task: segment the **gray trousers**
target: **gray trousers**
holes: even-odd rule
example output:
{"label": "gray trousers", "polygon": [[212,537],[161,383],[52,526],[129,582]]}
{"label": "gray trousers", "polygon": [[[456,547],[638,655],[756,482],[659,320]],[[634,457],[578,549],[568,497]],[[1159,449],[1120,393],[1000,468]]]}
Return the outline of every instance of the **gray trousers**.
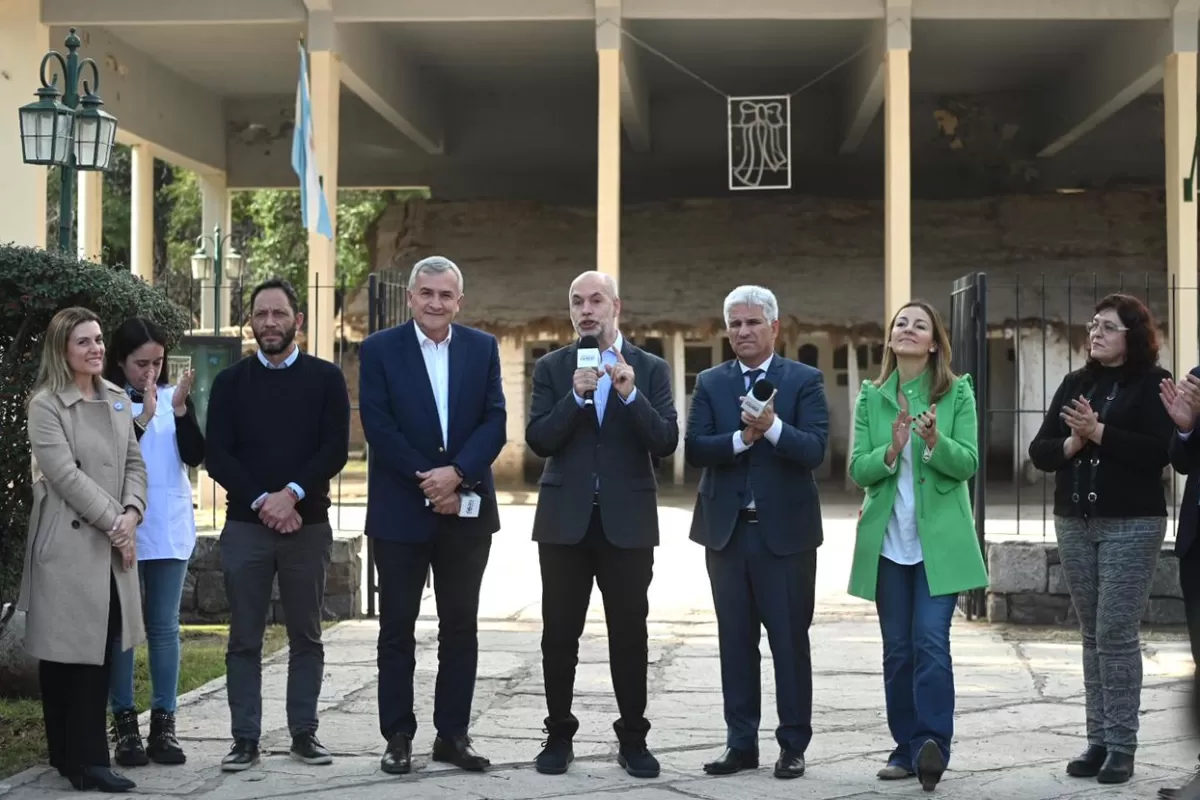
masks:
{"label": "gray trousers", "polygon": [[1061,562],[1068,589],[1079,618],[1083,644],[1083,663],[1088,743],[1131,755],[1136,751],[1142,674],[1139,626],[1144,613],[1166,529],[1166,518],[1068,518],[1054,517]]}
{"label": "gray trousers", "polygon": [[277,575],[280,599],[284,612],[289,643],[286,714],[291,736],[318,730],[317,707],[322,684],[324,661],[321,622],[327,568],[331,557],[332,529],[328,523],[305,525],[292,534],[279,534],[262,525],[228,520],[221,534],[220,547],[225,586],[231,613],[230,634],[226,653],[227,689],[233,739],[259,740],[261,733],[261,672],[263,639],[270,610],[273,580]]}

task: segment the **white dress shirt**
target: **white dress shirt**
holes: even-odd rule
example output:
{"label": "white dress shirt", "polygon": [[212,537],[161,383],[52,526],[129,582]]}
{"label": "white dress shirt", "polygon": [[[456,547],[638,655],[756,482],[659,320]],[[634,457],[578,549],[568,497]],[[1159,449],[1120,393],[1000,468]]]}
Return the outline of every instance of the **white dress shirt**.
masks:
{"label": "white dress shirt", "polygon": [[[762,373],[757,380],[764,379],[774,356],[773,354],[756,368],[752,368],[739,361],[743,379],[743,385],[748,395],[750,387],[745,387],[746,375],[753,369],[761,369]],[[783,423],[777,415],[772,424],[764,434],[764,438],[768,440],[773,446],[777,444],[782,431]],[[732,437],[733,447],[735,456],[740,454],[750,449],[751,445],[747,445],[743,439],[740,430],[735,430]],[[756,504],[752,497],[745,507],[751,509],[756,508]]]}
{"label": "white dress shirt", "polygon": [[452,327],[448,330],[446,338],[440,343],[432,341],[422,330],[419,325],[414,323],[417,339],[425,364],[429,380],[433,393],[441,427],[443,444],[448,446],[449,403],[449,348],[452,337]]}

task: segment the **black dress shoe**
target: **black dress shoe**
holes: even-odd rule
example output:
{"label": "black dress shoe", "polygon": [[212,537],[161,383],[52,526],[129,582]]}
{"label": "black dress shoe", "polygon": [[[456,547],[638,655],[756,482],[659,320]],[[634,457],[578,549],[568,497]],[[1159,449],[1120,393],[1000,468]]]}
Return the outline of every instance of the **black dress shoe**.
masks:
{"label": "black dress shoe", "polygon": [[137,786],[133,781],[105,766],[89,766],[67,777],[74,788],[80,791],[99,791],[109,793],[125,793]]}
{"label": "black dress shoe", "polygon": [[798,778],[805,774],[805,759],[803,754],[792,750],[784,749],[781,753],[774,767],[774,777],[784,779]]}
{"label": "black dress shoe", "polygon": [[1134,756],[1130,754],[1114,752],[1110,751],[1097,774],[1096,778],[1099,783],[1110,784],[1117,784],[1126,782],[1132,777],[1134,770]]}
{"label": "black dress shoe", "polygon": [[918,753],[916,764],[916,773],[924,791],[933,791],[941,779],[946,767],[946,761],[937,743],[932,740],[927,740],[922,746]]}
{"label": "black dress shoe", "polygon": [[439,762],[450,763],[464,770],[471,771],[483,771],[491,765],[489,759],[477,753],[472,747],[470,737],[464,734],[447,740],[439,736],[435,737],[432,750],[432,760]]}
{"label": "black dress shoe", "polygon": [[1088,745],[1087,749],[1080,755],[1068,762],[1066,770],[1068,775],[1075,777],[1092,778],[1097,776],[1107,757],[1107,748],[1097,745]]}
{"label": "black dress shoe", "polygon": [[410,735],[403,733],[398,733],[391,737],[381,761],[381,768],[385,773],[398,775],[411,773],[412,764],[411,755],[412,740]]}
{"label": "black dress shoe", "polygon": [[644,778],[657,778],[660,773],[660,764],[643,742],[621,744],[617,758],[618,763],[631,777]]}
{"label": "black dress shoe", "polygon": [[535,768],[538,773],[551,775],[560,775],[566,773],[569,765],[574,760],[572,740],[564,736],[550,735],[543,744],[543,748],[535,760]]}
{"label": "black dress shoe", "polygon": [[723,754],[715,760],[704,764],[703,769],[705,773],[712,775],[725,775],[734,774],[743,770],[759,768],[759,756],[757,750],[744,750],[732,747],[727,747]]}
{"label": "black dress shoe", "polygon": [[260,757],[258,743],[249,739],[238,739],[234,743],[230,751],[222,760],[221,769],[228,772],[245,770],[258,762]]}

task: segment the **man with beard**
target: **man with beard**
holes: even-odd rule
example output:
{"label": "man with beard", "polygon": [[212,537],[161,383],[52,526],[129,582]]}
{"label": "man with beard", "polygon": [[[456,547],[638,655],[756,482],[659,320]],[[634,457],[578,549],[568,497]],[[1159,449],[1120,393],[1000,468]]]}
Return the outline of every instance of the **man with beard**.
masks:
{"label": "man with beard", "polygon": [[[608,632],[610,667],[620,718],[613,724],[619,744],[618,762],[632,777],[657,777],[661,767],[646,745],[648,589],[652,578],[654,551],[659,542],[655,461],[675,453],[679,433],[667,362],[624,341],[616,323],[622,306],[613,277],[592,271],[579,275],[569,288],[569,309],[573,327],[584,340],[544,356],[535,365],[526,441],[535,453],[545,459],[532,535],[538,543],[542,583],[543,636],[542,643],[548,738],[534,765],[543,774],[565,774],[573,757],[572,739],[580,724],[571,712],[579,643],[594,583],[602,593]],[[577,358],[593,348],[593,366],[581,365]]]}
{"label": "man with beard", "polygon": [[346,382],[338,366],[301,352],[293,339],[304,321],[293,286],[274,278],[256,286],[251,296],[251,326],[260,350],[223,370],[213,382],[207,415],[207,469],[227,493],[227,516],[220,540],[220,552],[231,617],[226,663],[233,746],[221,763],[224,771],[242,771],[258,761],[261,726],[261,655],[273,581],[277,577],[289,641],[286,711],[293,758],[309,764],[329,764],[333,757],[317,738],[317,701],[321,690],[324,662],[321,623],[326,571],[331,555],[332,531],[328,516],[330,480],[347,464],[350,406]]}

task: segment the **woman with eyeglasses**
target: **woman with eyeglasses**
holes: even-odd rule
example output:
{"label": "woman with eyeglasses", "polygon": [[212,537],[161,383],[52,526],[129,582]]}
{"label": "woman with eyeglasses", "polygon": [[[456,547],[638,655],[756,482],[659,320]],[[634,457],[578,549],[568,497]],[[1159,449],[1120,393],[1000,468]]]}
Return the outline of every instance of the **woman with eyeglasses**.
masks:
{"label": "woman with eyeglasses", "polygon": [[1032,463],[1042,471],[1055,473],[1054,522],[1063,572],[1082,632],[1087,748],[1065,768],[1070,776],[1095,778],[1102,783],[1124,783],[1133,776],[1142,678],[1139,630],[1166,530],[1166,505],[1162,473],[1169,460],[1169,444],[1174,427],[1160,399],[1160,382],[1172,376],[1158,365],[1159,343],[1153,316],[1142,302],[1126,294],[1111,294],[1100,301],[1088,326],[1089,355],[1083,367],[1064,377],[1028,450]]}

